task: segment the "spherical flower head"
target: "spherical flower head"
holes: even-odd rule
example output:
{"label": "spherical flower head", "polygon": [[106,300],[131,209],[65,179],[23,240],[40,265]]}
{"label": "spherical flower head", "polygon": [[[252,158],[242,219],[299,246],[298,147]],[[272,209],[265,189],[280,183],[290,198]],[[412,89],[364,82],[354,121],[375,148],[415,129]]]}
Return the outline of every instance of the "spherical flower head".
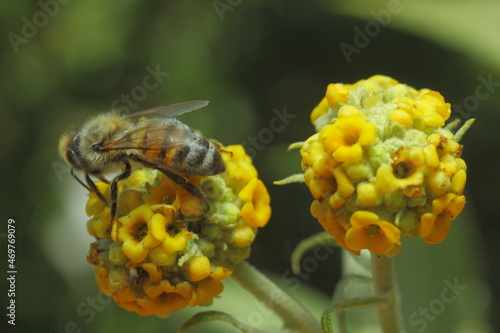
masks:
{"label": "spherical flower head", "polygon": [[[271,215],[269,194],[242,146],[220,147],[227,172],[213,176],[190,176],[188,180],[204,194],[204,198],[200,199],[158,171],[147,168],[134,168],[130,177],[119,182],[118,193],[117,217],[111,222],[110,209],[95,193],[90,193],[86,208],[87,214],[91,217],[87,224],[89,233],[97,238],[89,250],[88,260],[94,267],[98,285],[102,292],[113,297],[117,304],[125,309],[144,315],[154,314],[160,317],[166,317],[173,311],[188,306],[209,305],[214,297],[223,291],[222,281],[232,274],[233,266],[248,257],[258,229],[266,225]],[[96,186],[109,201],[109,185],[100,181]]]}
{"label": "spherical flower head", "polygon": [[428,89],[417,90],[386,76],[378,75],[352,84],[329,84],[325,96],[311,114],[311,119],[318,133],[310,137],[302,146],[301,151],[304,179],[315,200],[311,206],[311,212],[327,232],[331,234],[339,245],[357,255],[364,248],[374,253],[393,257],[401,249],[401,237],[421,237],[425,243],[439,243],[447,237],[452,222],[460,213],[466,204],[463,192],[466,180],[466,164],[461,158],[462,146],[457,142],[465,130],[456,138],[450,130],[453,126],[443,127],[451,114],[450,106],[439,93]]}

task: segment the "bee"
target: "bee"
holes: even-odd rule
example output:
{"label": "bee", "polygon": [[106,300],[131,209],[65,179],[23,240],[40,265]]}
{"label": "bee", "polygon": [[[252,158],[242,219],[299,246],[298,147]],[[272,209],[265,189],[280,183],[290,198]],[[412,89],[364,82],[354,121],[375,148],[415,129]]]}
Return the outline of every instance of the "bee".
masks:
{"label": "bee", "polygon": [[[136,162],[150,168],[158,170],[195,196],[206,201],[202,192],[194,185],[186,181],[190,175],[208,176],[223,173],[225,169],[218,143],[203,137],[201,133],[191,130],[188,126],[177,120],[175,116],[207,106],[208,101],[191,101],[182,103],[161,106],[122,116],[113,111],[99,115],[90,119],[76,130],[69,130],[62,135],[59,142],[59,154],[70,165],[72,176],[89,191],[93,192],[107,204],[107,200],[96,186],[91,177],[92,176],[110,184],[111,220],[116,217],[117,209],[118,183],[130,176],[132,168],[131,162]],[[85,175],[86,184],[74,174],[74,170],[81,170]],[[104,176],[111,173],[119,173],[110,183]]]}

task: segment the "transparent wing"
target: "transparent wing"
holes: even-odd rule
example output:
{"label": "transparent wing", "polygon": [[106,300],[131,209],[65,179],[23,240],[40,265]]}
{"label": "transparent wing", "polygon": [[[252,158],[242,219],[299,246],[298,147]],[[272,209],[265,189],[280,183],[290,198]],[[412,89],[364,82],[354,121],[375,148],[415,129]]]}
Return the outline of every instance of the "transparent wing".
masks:
{"label": "transparent wing", "polygon": [[148,117],[174,117],[206,106],[210,101],[199,100],[191,101],[173,104],[160,106],[148,109],[135,113],[125,116],[125,118]]}
{"label": "transparent wing", "polygon": [[103,144],[102,151],[117,150],[135,149],[144,150],[154,150],[169,149],[185,145],[198,136],[187,126],[173,118],[168,119],[152,119],[144,123],[137,125],[121,134],[120,136],[110,141]]}

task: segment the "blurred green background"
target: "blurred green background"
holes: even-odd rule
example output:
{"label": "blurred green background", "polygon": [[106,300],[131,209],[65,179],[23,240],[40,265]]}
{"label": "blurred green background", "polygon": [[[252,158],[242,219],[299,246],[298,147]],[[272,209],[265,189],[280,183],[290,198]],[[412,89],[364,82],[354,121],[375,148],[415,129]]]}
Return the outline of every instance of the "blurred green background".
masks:
{"label": "blurred green background", "polygon": [[[499,199],[500,119],[498,108],[500,97],[500,1],[415,1],[237,0],[203,1],[75,0],[1,1],[0,22],[3,38],[0,48],[0,156],[2,163],[2,228],[0,232],[2,271],[6,272],[7,219],[16,220],[16,328],[6,324],[7,284],[3,277],[0,285],[2,316],[0,331],[74,332],[175,332],[186,319],[203,308],[185,309],[165,320],[128,313],[112,303],[102,304],[91,268],[85,259],[91,237],[86,234],[84,207],[87,193],[71,177],[57,153],[58,136],[69,126],[113,107],[129,113],[157,105],[197,99],[211,100],[208,108],[182,116],[182,121],[225,144],[243,144],[255,152],[254,161],[272,196],[273,217],[255,241],[250,262],[280,280],[318,314],[328,301],[340,276],[340,251],[336,249],[330,257],[291,283],[289,256],[295,245],[303,238],[322,230],[309,214],[310,195],[304,185],[273,186],[271,182],[300,170],[298,153],[285,151],[289,143],[303,140],[313,134],[308,113],[322,97],[328,82],[351,83],[375,74],[385,74],[419,89],[425,87],[441,92],[457,111],[453,117],[478,119],[462,141],[468,169],[467,207],[454,223],[448,239],[440,245],[427,245],[418,240],[407,240],[396,261],[402,295],[403,315],[406,332],[500,332],[500,302]],[[253,297],[228,281],[225,292],[215,302],[217,308],[242,317],[257,309]],[[261,130],[269,127],[276,110],[296,116],[266,143],[251,143]],[[456,280],[467,288],[442,309],[437,307],[444,287]],[[193,328],[192,332],[236,332],[231,326],[210,324]],[[427,319],[420,311],[430,306],[435,315]],[[367,313],[354,311],[348,315],[354,321]],[[490,86],[476,91],[487,80]],[[261,318],[271,316],[261,309]]]}

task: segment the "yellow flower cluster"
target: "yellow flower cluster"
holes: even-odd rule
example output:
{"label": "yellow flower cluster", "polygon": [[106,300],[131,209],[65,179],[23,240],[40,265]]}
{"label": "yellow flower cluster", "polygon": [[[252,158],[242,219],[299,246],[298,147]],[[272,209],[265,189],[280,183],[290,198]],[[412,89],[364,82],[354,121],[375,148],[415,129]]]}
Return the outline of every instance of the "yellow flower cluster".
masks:
{"label": "yellow flower cluster", "polygon": [[394,256],[401,248],[401,237],[421,237],[426,243],[439,243],[447,237],[451,221],[459,215],[465,204],[463,192],[466,180],[466,164],[461,158],[462,147],[451,131],[443,127],[450,116],[450,106],[439,93],[427,89],[417,90],[386,76],[377,75],[350,85],[330,84],[323,99],[310,115],[318,133],[306,140],[301,149],[302,163],[305,181],[315,199],[311,206],[312,215],[317,218],[326,231],[331,234],[339,245],[357,255],[363,249],[367,249],[373,253]]}
{"label": "yellow flower cluster", "polygon": [[[257,172],[242,146],[229,146],[223,148],[222,154],[227,172],[215,176],[201,177],[191,176],[189,180],[204,193],[206,201],[199,199],[156,170],[145,168],[135,170],[129,178],[119,182],[117,218],[110,222],[110,208],[94,193],[89,194],[86,210],[91,217],[87,224],[89,233],[96,238],[89,251],[88,260],[94,267],[98,285],[102,292],[113,297],[117,304],[127,310],[146,315],[168,316],[171,312],[187,306],[207,305],[224,289],[221,281],[231,275],[233,265],[247,258],[258,228],[266,225],[271,215],[269,194],[262,181],[257,178]],[[100,181],[97,186],[100,192],[109,199],[109,185]]]}

